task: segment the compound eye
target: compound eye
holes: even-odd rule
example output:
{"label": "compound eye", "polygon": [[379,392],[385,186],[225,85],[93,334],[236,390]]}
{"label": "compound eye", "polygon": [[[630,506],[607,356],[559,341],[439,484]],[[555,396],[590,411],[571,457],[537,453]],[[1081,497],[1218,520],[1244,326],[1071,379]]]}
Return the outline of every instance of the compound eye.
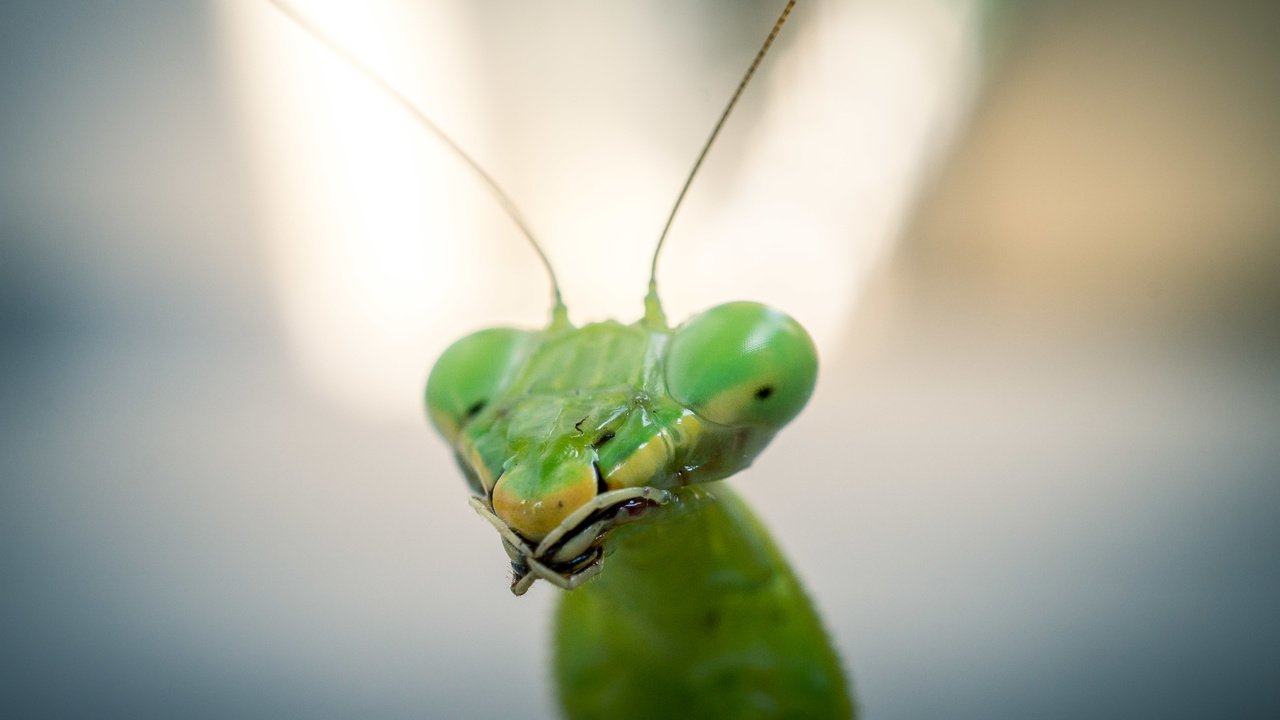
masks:
{"label": "compound eye", "polygon": [[533,336],[531,332],[505,328],[495,328],[476,332],[457,341],[444,352],[432,368],[426,385],[426,403],[428,414],[434,426],[451,443],[455,442],[463,426],[487,407],[510,380],[527,355]]}
{"label": "compound eye", "polygon": [[675,331],[666,358],[666,380],[671,396],[706,420],[723,425],[782,427],[801,410],[811,394],[816,380],[817,366],[816,350],[807,332],[794,320],[785,314],[758,303],[736,302],[717,306],[690,319]]}

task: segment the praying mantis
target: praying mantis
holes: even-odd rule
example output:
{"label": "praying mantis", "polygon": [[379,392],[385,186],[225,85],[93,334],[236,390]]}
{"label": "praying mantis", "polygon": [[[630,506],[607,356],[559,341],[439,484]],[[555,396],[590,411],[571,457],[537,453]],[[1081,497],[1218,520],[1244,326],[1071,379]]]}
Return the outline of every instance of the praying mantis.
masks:
{"label": "praying mantis", "polygon": [[473,495],[469,504],[498,534],[512,570],[511,592],[521,596],[539,579],[566,591],[556,614],[554,669],[562,705],[568,717],[851,717],[854,710],[837,656],[804,589],[761,523],[723,481],[746,467],[807,403],[816,382],[818,353],[800,323],[779,311],[751,301],[720,304],[673,327],[663,311],[656,280],[659,259],[673,219],[713,143],[796,2],[789,0],[734,92],[684,183],[655,247],[641,319],[631,325],[610,321],[578,326],[571,324],[551,263],[515,205],[492,178],[417,106],[289,4],[271,3],[383,90],[456,154],[489,189],[535,250],[552,283],[551,319],[544,330],[495,328],[478,331],[453,343],[433,365],[424,394],[429,420],[453,450]]}

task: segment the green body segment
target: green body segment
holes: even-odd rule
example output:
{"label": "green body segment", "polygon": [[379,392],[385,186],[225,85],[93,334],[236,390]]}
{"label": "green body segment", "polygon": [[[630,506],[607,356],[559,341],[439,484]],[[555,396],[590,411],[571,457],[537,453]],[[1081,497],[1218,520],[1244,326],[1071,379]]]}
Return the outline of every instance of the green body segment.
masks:
{"label": "green body segment", "polygon": [[680,490],[678,500],[658,510],[642,525],[615,529],[606,573],[564,597],[558,612],[555,634],[555,669],[561,702],[570,718],[849,718],[854,712],[841,667],[818,617],[794,574],[751,512],[726,486],[720,485]]}

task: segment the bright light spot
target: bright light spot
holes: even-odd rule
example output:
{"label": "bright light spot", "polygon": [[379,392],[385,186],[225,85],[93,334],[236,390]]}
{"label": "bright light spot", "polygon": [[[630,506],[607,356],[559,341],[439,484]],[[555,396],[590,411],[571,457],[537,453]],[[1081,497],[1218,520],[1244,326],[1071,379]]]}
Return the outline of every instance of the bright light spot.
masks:
{"label": "bright light spot", "polygon": [[[487,324],[538,326],[548,314],[546,281],[520,236],[460,164],[386,97],[261,0],[220,3],[233,79],[240,89],[279,294],[279,311],[305,374],[338,400],[375,413],[420,414],[420,388],[430,363],[453,339]],[[900,228],[922,170],[954,124],[976,64],[971,4],[937,0],[883,0],[863,3],[815,3],[806,9],[815,16],[786,29],[796,36],[776,50],[751,89],[765,115],[737,131],[751,135],[742,158],[711,158],[674,230],[660,269],[661,288],[673,322],[725,300],[750,299],[770,303],[802,321],[826,358],[836,351],[866,277]],[[679,178],[692,161],[656,143],[652,130],[625,113],[626,98],[637,92],[609,74],[671,35],[667,17],[643,8],[586,8],[560,23],[583,23],[579,37],[617,50],[594,71],[605,81],[588,94],[567,83],[551,84],[536,101],[488,96],[500,47],[482,40],[476,22],[521,22],[518,8],[491,17],[462,2],[432,4],[428,10],[390,2],[354,5],[311,0],[298,7],[420,104],[488,168],[499,146],[500,178],[543,234],[576,321],[638,318],[650,250]],[[565,71],[565,43],[531,43],[516,54],[539,78]],[[654,77],[675,78],[706,59],[672,43],[672,51],[643,58]],[[673,82],[667,112],[705,105],[706,89]]]}

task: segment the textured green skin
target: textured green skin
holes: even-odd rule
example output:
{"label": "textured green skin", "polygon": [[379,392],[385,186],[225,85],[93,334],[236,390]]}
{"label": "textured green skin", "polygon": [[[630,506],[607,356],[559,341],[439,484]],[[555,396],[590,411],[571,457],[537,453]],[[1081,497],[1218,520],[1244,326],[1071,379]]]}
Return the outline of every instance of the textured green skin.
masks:
{"label": "textured green skin", "polygon": [[796,578],[760,523],[736,495],[721,484],[680,490],[680,502],[661,509],[646,524],[615,529],[605,573],[564,597],[557,612],[555,666],[561,702],[569,718],[623,720],[634,718],[850,718],[854,713],[840,665],[813,607]]}
{"label": "textured green skin", "polygon": [[[646,319],[630,326],[612,322],[526,333],[509,330],[485,330],[463,339],[447,350],[432,372],[427,385],[428,410],[437,426],[454,444],[465,472],[474,480],[469,451],[474,449],[490,478],[503,478],[503,490],[533,502],[564,489],[560,484],[577,475],[567,469],[598,461],[605,470],[665,431],[676,441],[674,457],[644,484],[664,489],[721,479],[744,469],[809,397],[816,373],[816,357],[811,340],[794,320],[757,303],[729,303],[702,313],[674,331]],[[702,423],[697,437],[682,437],[676,422],[716,395],[718,389],[730,391],[744,415],[742,424]],[[733,352],[763,330],[779,332],[783,351]],[[468,419],[457,414],[481,399],[472,389],[502,386],[477,415]],[[670,377],[695,390],[690,407],[673,399],[666,388]],[[757,385],[767,381],[777,392],[764,402],[751,397]],[[508,353],[513,358],[478,355],[477,346]],[[593,446],[606,431],[615,437],[598,449]],[[486,374],[497,371],[505,382],[496,383]],[[456,438],[442,429],[459,426]],[[432,404],[435,398],[447,398],[448,404]],[[669,359],[668,348],[679,351]],[[444,389],[457,386],[468,392]]]}

